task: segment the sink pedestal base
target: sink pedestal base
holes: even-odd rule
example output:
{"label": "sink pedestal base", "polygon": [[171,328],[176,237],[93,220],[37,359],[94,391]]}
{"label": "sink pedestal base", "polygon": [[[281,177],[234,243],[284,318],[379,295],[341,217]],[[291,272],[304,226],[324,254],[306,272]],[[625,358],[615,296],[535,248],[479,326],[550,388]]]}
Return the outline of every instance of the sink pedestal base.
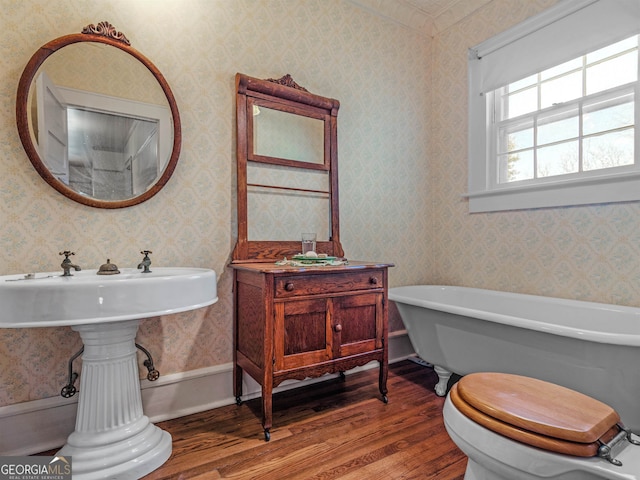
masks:
{"label": "sink pedestal base", "polygon": [[73,329],[79,332],[84,343],[78,407],[75,430],[68,438],[67,442],[57,455],[72,456],[72,473],[74,480],[117,479],[128,480],[140,478],[161,466],[171,455],[172,443],[170,434],[153,425],[143,413],[135,341],[139,320],[128,320],[112,323],[74,326]]}

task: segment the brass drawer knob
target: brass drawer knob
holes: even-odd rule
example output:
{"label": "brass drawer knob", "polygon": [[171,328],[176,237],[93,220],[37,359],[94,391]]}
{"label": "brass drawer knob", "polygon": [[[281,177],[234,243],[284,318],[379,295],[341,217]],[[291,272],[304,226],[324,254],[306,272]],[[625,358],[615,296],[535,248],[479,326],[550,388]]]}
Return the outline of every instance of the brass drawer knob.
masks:
{"label": "brass drawer knob", "polygon": [[334,328],[335,332],[341,332],[342,330],[342,325],[340,324],[336,324]]}
{"label": "brass drawer knob", "polygon": [[369,279],[369,283],[372,285],[377,285],[378,283],[378,279],[375,277],[370,277]]}
{"label": "brass drawer knob", "polygon": [[287,282],[285,285],[285,290],[289,292],[293,291],[294,289],[294,284],[291,282]]}

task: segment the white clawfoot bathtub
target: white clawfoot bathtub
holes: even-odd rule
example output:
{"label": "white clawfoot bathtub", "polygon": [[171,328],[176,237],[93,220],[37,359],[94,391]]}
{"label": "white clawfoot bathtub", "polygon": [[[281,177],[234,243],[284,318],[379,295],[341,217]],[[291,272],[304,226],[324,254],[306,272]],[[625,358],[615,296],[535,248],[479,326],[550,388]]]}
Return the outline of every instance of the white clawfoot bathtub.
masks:
{"label": "white clawfoot bathtub", "polygon": [[436,393],[444,396],[451,371],[460,375],[481,371],[495,371],[530,376],[568,387],[603,401],[618,411],[624,424],[636,434],[640,433],[640,308],[629,307],[462,287],[415,285],[389,289],[389,299],[395,302],[416,353],[424,360],[432,364],[439,377]]}

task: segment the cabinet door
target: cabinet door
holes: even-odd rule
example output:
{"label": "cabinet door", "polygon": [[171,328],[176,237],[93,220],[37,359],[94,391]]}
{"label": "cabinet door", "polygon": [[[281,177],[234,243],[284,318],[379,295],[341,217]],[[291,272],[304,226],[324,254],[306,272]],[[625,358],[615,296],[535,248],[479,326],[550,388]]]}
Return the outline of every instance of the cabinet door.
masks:
{"label": "cabinet door", "polygon": [[275,370],[288,370],[326,361],[331,359],[332,345],[329,305],[326,298],[305,300],[290,300],[275,303]]}
{"label": "cabinet door", "polygon": [[332,298],[332,328],[334,333],[333,346],[333,357],[337,358],[371,351],[382,348],[383,328],[383,295],[379,293],[372,293]]}

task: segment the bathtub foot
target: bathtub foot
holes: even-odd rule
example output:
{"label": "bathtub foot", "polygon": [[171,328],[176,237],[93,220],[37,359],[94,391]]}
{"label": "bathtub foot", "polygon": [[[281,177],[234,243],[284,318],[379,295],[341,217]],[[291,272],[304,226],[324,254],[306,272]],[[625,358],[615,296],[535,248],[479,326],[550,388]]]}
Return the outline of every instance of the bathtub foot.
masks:
{"label": "bathtub foot", "polygon": [[448,383],[452,373],[445,369],[439,366],[434,365],[434,370],[438,376],[439,380],[435,387],[435,392],[437,395],[442,397],[446,395]]}

